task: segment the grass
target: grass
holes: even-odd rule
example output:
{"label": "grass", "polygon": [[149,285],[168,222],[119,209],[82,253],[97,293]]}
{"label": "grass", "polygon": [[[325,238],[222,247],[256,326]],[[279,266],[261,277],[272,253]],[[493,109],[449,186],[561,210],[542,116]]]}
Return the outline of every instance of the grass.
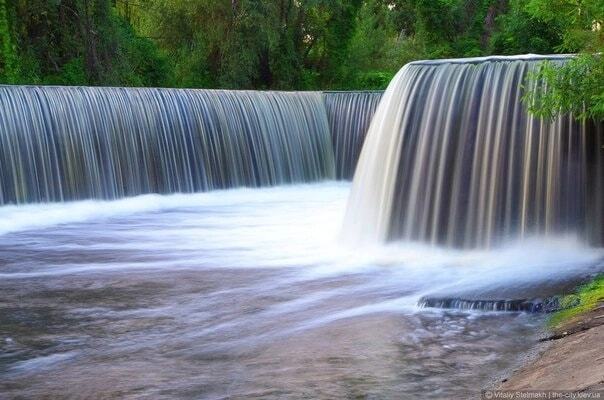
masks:
{"label": "grass", "polygon": [[576,293],[564,296],[560,301],[561,310],[553,314],[549,322],[552,327],[558,326],[574,317],[590,311],[596,308],[600,303],[604,302],[604,274],[601,274],[591,281],[581,286],[577,289]]}

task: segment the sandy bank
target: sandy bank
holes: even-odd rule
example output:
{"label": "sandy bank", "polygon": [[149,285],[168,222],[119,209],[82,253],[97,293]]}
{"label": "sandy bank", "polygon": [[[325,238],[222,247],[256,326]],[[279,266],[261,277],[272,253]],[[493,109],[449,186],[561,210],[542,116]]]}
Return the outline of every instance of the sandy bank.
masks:
{"label": "sandy bank", "polygon": [[542,339],[551,343],[535,359],[517,371],[500,385],[499,390],[567,390],[585,392],[604,390],[604,303],[597,308],[586,314],[573,318],[556,329],[547,337]]}

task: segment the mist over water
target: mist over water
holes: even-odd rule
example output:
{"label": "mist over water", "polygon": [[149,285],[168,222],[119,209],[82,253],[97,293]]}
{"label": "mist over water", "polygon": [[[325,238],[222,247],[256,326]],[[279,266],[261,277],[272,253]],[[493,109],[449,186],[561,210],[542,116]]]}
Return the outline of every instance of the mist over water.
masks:
{"label": "mist over water", "polygon": [[347,398],[356,393],[386,397],[403,392],[414,398],[428,392],[460,397],[477,391],[493,376],[518,361],[519,352],[528,348],[543,319],[538,315],[421,309],[417,304],[421,296],[491,288],[496,284],[528,289],[586,276],[602,269],[602,250],[585,247],[577,238],[564,237],[513,243],[491,251],[464,251],[403,242],[367,247],[349,247],[338,240],[350,185],[344,183],[328,183],[260,189],[240,189],[197,194],[149,195],[113,201],[88,201],[0,208],[2,216],[0,251],[0,389],[9,395],[116,396],[130,398],[245,398],[316,397]]}
{"label": "mist over water", "polygon": [[[60,245],[61,249],[110,251],[118,249],[145,252],[186,251],[188,257],[199,255],[199,261],[194,258],[171,264],[188,268],[218,267],[241,268],[273,267],[278,268],[296,267],[308,275],[335,275],[360,270],[388,268],[394,273],[399,269],[432,275],[441,268],[443,273],[450,269],[456,273],[467,271],[477,277],[480,271],[502,271],[501,275],[513,276],[515,280],[549,273],[548,279],[575,273],[604,254],[600,249],[587,246],[577,237],[572,235],[544,238],[535,238],[509,243],[495,250],[464,250],[450,249],[417,242],[397,242],[351,246],[341,239],[342,220],[350,185],[344,182],[328,182],[319,184],[285,186],[263,189],[236,189],[195,194],[147,195],[111,201],[94,200],[0,207],[0,233],[5,242],[34,233],[51,231],[74,240]],[[61,274],[63,270],[72,272],[73,266],[47,264],[33,269],[32,274]],[[108,243],[77,237],[78,228],[105,231]],[[566,268],[547,271],[550,265],[572,264]],[[433,287],[438,278],[426,279],[426,286]],[[136,265],[120,264],[110,267],[127,269]],[[91,271],[107,266],[86,264]],[[153,269],[153,263],[145,263],[140,267]],[[516,261],[521,254],[524,260],[521,267]],[[136,229],[126,230],[126,220]],[[448,282],[452,275],[446,275],[443,280]]]}

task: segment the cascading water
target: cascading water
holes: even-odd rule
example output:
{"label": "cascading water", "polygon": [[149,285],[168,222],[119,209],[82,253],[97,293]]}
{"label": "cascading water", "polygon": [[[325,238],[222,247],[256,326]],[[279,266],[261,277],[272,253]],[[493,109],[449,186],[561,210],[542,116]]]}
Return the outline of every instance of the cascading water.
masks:
{"label": "cascading water", "polygon": [[336,175],[338,179],[352,179],[369,125],[382,96],[383,91],[368,91],[366,92],[325,92],[324,97],[333,141],[336,167]]}
{"label": "cascading water", "polygon": [[0,204],[99,198],[118,198],[147,193],[192,192],[242,186],[265,186],[285,183],[308,182],[335,178],[334,160],[327,117],[320,92],[297,93],[237,91],[65,87],[1,86],[0,94]]}
{"label": "cascading water", "polygon": [[67,87],[0,86],[0,204],[41,202],[96,198],[113,199],[149,193],[195,192],[242,186],[254,187],[352,177],[367,128],[382,92],[277,92]]}
{"label": "cascading water", "polygon": [[[488,251],[447,249],[416,243],[398,243],[370,248],[341,246],[338,239],[349,191],[347,181],[163,195],[142,193],[190,192],[237,186],[262,186],[319,180],[353,173],[358,143],[379,94],[273,93],[157,89],[0,87],[0,205],[0,285],[0,398],[234,398],[257,399],[308,398],[348,399],[352,397],[389,398],[468,398],[517,361],[520,353],[530,348],[543,317],[532,315],[422,311],[417,305],[497,310],[533,310],[535,303],[521,300],[548,277],[539,297],[549,296],[549,289],[603,270],[602,251],[567,238],[537,238]],[[415,194],[455,176],[458,182],[421,198],[457,199],[455,192],[467,187],[464,173],[475,171],[489,193],[498,188],[488,179],[501,172],[483,169],[491,158],[519,151],[508,163],[521,164],[512,170],[523,179],[522,164],[527,156],[542,173],[527,176],[527,187],[551,184],[532,180],[555,176],[550,151],[578,186],[596,181],[583,163],[590,159],[587,132],[581,131],[563,152],[535,127],[528,140],[523,130],[507,138],[482,133],[453,101],[445,121],[454,125],[461,114],[468,130],[443,131],[434,96],[476,107],[482,126],[495,118],[495,105],[453,93],[473,80],[452,67],[412,66],[394,84],[379,111],[356,181],[372,165],[367,158],[374,154],[395,182],[406,174],[398,165],[417,164],[436,177],[416,182]],[[375,142],[393,140],[402,132],[423,146],[377,151]],[[401,130],[400,106],[416,104],[404,112],[434,129]],[[503,90],[496,94],[524,130],[524,121]],[[567,193],[568,201],[578,207],[592,192]],[[392,182],[375,173],[365,191]],[[5,204],[88,198],[112,198],[44,204]],[[400,101],[400,88],[414,88],[415,100]],[[369,230],[375,221],[362,216],[363,209],[357,211]],[[463,159],[442,149],[449,146],[462,153]],[[503,80],[498,73],[484,71],[489,79]],[[477,78],[475,91],[490,90]],[[398,187],[391,189],[396,201],[402,197]],[[511,298],[498,288],[515,288]],[[405,162],[393,159],[401,155],[413,157]],[[535,207],[532,191],[526,207]],[[538,151],[551,142],[547,155]],[[563,124],[556,135],[566,135]],[[515,187],[510,201],[519,197]],[[484,147],[491,151],[479,159]]]}
{"label": "cascading water", "polygon": [[525,79],[546,58],[556,62],[564,62],[561,56],[518,56],[415,62],[403,67],[388,88],[372,122],[358,164],[345,221],[344,236],[355,241],[378,241],[400,239],[461,247],[488,247],[504,239],[517,239],[529,236],[573,233],[599,244],[604,242],[602,223],[604,219],[604,176],[603,131],[601,125],[575,122],[570,115],[549,122],[529,116],[522,101]]}

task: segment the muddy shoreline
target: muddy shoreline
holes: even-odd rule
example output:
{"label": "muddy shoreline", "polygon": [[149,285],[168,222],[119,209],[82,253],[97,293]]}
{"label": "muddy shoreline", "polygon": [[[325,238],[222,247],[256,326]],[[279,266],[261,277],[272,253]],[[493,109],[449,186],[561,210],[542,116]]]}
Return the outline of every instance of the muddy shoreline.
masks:
{"label": "muddy shoreline", "polygon": [[544,336],[531,352],[523,357],[524,365],[510,372],[508,377],[504,377],[493,387],[500,390],[553,390],[583,392],[604,391],[604,303],[589,313],[578,316],[551,330]]}

